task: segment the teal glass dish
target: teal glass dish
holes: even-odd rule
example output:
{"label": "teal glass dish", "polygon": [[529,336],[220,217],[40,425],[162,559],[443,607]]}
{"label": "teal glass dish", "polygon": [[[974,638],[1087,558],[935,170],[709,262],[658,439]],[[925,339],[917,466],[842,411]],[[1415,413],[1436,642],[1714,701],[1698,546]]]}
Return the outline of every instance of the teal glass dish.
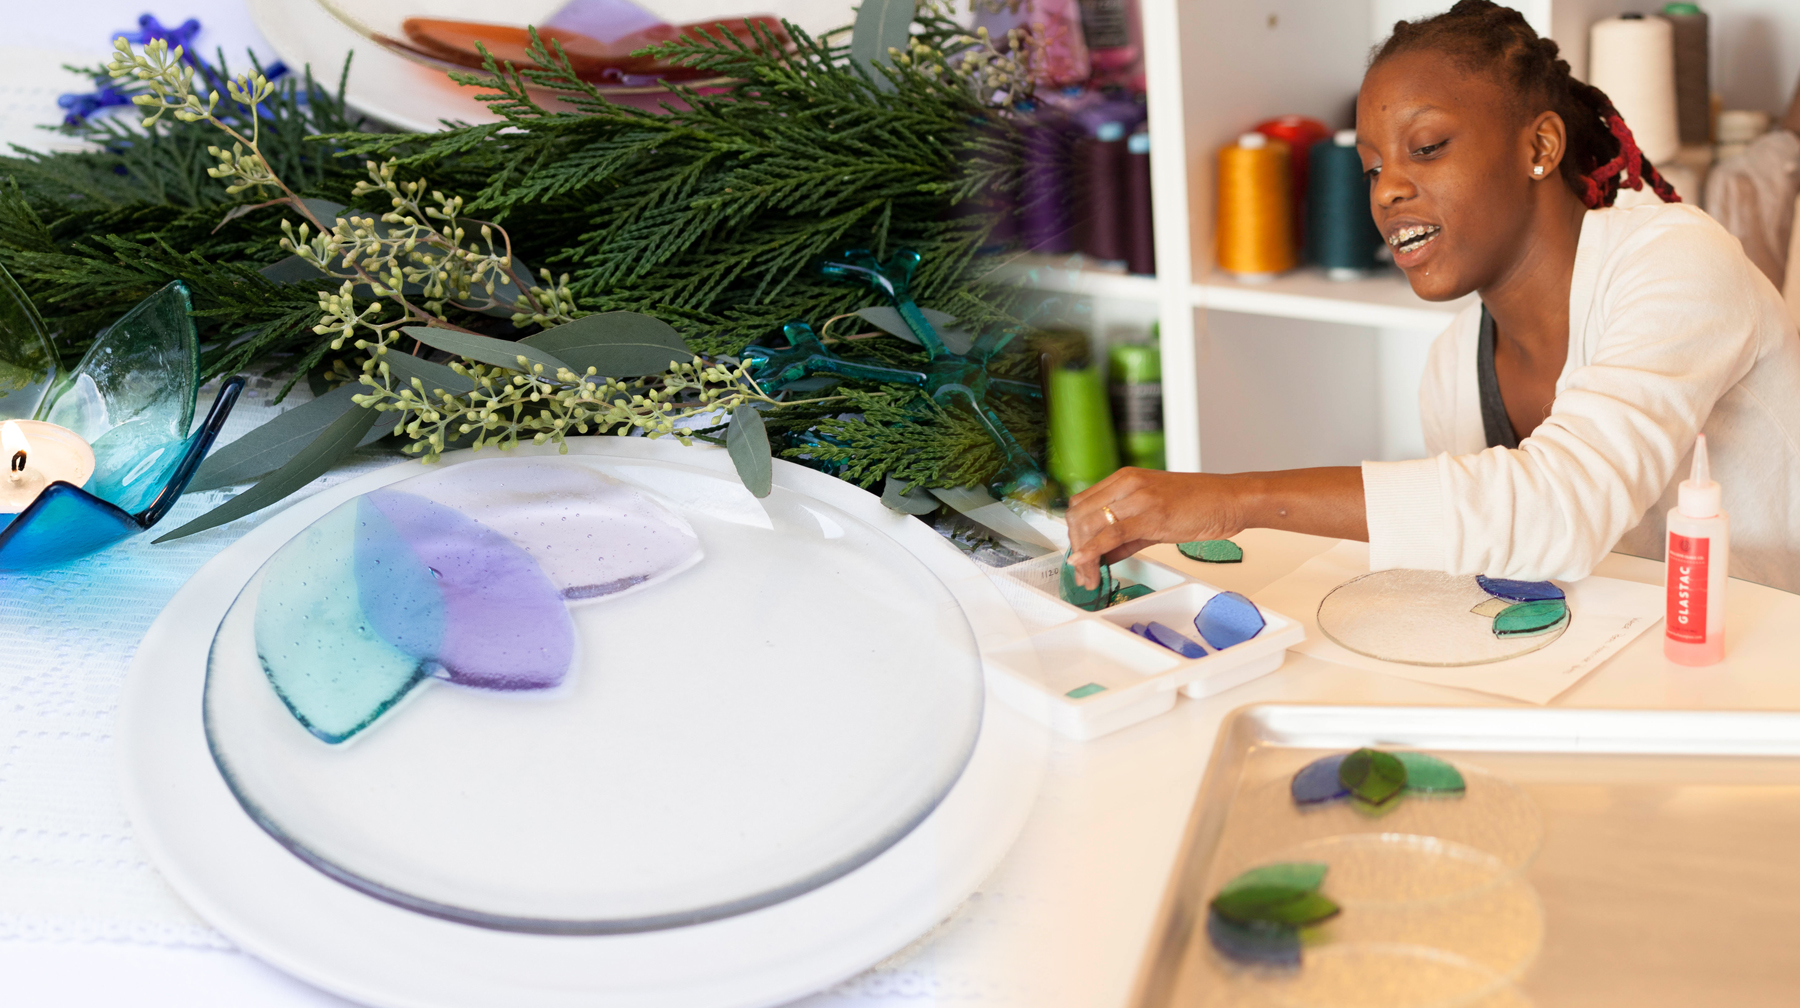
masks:
{"label": "teal glass dish", "polygon": [[233,378],[222,387],[203,424],[191,431],[199,388],[199,348],[187,287],[176,280],[146,299],[100,334],[75,370],[58,379],[53,348],[39,316],[12,278],[0,270],[0,419],[35,417],[70,429],[93,446],[95,472],[85,489],[62,481],[52,483],[20,514],[0,514],[0,571],[23,571],[58,565],[93,554],[156,524],[179,499],[241,394],[243,378]]}

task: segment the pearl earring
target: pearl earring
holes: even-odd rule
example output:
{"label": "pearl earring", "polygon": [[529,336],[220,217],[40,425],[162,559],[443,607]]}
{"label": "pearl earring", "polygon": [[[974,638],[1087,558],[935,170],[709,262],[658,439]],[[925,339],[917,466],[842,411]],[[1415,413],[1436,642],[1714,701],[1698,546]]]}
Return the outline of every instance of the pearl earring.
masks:
{"label": "pearl earring", "polygon": [[1534,176],[1540,176],[1543,174],[1544,168],[1541,166],[1533,166],[1533,172]]}

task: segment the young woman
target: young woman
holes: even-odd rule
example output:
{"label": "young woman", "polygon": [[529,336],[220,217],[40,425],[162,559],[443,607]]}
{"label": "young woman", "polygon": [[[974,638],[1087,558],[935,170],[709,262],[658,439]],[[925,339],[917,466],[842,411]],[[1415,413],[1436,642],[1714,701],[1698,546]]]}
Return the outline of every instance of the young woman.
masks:
{"label": "young woman", "polygon": [[[1800,340],[1776,290],[1719,225],[1677,198],[1639,151],[1605,94],[1572,78],[1553,41],[1539,38],[1517,12],[1485,0],[1461,0],[1445,15],[1398,25],[1372,59],[1357,100],[1358,148],[1370,181],[1371,212],[1416,293],[1434,302],[1480,293],[1432,347],[1420,400],[1429,459],[1346,467],[1225,475],[1122,470],[1075,497],[1068,512],[1074,563],[1087,585],[1096,583],[1099,567],[1153,543],[1227,537],[1253,526],[1369,541],[1373,569],[1404,567],[1527,579],[1580,579],[1612,549],[1660,559],[1664,549],[1663,518],[1687,472],[1696,435],[1703,430],[1732,524],[1731,575],[1800,591]],[[1613,208],[1618,189],[1648,183],[1667,204]]]}

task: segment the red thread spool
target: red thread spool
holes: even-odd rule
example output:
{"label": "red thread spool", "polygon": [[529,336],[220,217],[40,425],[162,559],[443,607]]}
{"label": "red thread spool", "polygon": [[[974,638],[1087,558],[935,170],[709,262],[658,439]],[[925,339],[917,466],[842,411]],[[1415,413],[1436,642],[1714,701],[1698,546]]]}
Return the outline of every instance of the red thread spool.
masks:
{"label": "red thread spool", "polygon": [[1304,231],[1306,218],[1305,201],[1308,190],[1308,174],[1310,149],[1314,144],[1331,138],[1334,132],[1318,119],[1292,114],[1277,117],[1263,122],[1254,127],[1255,131],[1286,143],[1290,152],[1291,204],[1293,214],[1294,246],[1296,250],[1307,248]]}

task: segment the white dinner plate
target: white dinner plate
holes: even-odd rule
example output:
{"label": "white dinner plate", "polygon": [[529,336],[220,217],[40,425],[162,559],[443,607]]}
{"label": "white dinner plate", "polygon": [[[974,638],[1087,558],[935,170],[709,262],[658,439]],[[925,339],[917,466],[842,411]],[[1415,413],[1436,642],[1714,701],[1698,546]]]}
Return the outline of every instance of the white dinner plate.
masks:
{"label": "white dinner plate", "polygon": [[[921,822],[860,866],[774,904],[696,924],[617,934],[549,935],[478,926],[416,912],[336,880],[307,864],[250,818],[222,778],[207,743],[202,715],[209,646],[232,603],[271,554],[326,513],[356,496],[423,472],[417,462],[404,462],[297,503],[222,552],[179,592],[149,631],[133,663],[119,724],[123,791],[139,837],[172,884],[198,912],[246,950],[319,986],[372,1005],[444,1008],[550,1008],[617,1005],[704,1008],[779,1004],[817,990],[869,966],[941,921],[990,873],[1018,834],[1034,799],[1047,745],[1041,729],[988,695],[967,766]],[[956,549],[921,523],[885,509],[873,495],[793,463],[776,462],[776,498],[824,504],[816,514],[846,514],[899,549],[894,555],[927,570],[955,601],[982,657],[1021,636],[1021,626],[989,580]],[[734,473],[724,450],[637,438],[576,438],[568,462],[621,472],[697,472],[715,490],[687,501],[715,510],[761,506],[745,492],[719,495]],[[695,617],[730,601],[712,598],[685,603]],[[554,458],[555,448],[519,448],[517,454]],[[446,466],[471,460],[472,452],[446,455]],[[681,710],[666,710],[671,725],[681,723]],[[805,586],[795,586],[796,604],[804,604]],[[424,721],[420,710],[399,712]]]}

